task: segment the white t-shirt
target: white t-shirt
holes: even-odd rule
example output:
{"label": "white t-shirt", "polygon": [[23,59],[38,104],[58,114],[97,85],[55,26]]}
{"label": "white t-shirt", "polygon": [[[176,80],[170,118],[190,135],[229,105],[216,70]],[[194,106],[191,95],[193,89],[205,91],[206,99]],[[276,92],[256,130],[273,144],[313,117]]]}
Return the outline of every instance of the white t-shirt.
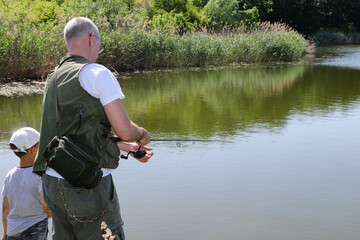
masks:
{"label": "white t-shirt", "polygon": [[[105,67],[99,64],[92,63],[83,67],[79,75],[79,80],[81,87],[85,90],[92,96],[99,99],[103,106],[117,99],[124,99],[125,97],[117,80],[113,74]],[[48,167],[45,173],[54,177],[63,178],[56,171]],[[111,169],[103,169],[103,178],[111,173]]]}
{"label": "white t-shirt", "polygon": [[12,236],[20,233],[35,224],[47,218],[47,213],[43,210],[40,197],[40,193],[42,190],[42,181],[40,176],[32,172],[33,166],[27,167],[15,167],[8,173],[5,179],[2,191],[2,196],[8,198],[9,204],[9,213],[7,217],[7,235]]}

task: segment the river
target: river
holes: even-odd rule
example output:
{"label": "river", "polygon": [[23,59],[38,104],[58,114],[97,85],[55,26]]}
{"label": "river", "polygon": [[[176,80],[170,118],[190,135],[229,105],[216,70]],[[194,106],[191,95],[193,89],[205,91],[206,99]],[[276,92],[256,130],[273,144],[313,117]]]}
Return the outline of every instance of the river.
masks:
{"label": "river", "polygon": [[[155,154],[149,163],[142,164],[134,160],[120,160],[120,166],[113,173],[121,205],[127,239],[136,240],[150,239],[163,240],[189,239],[194,240],[325,240],[360,240],[360,151],[360,47],[332,47],[318,49],[315,61],[286,64],[266,64],[120,74],[119,81],[126,96],[123,102],[131,119],[135,122],[149,130],[153,138],[200,139],[215,140],[211,142],[150,142]],[[0,152],[1,160],[0,180],[18,161],[16,157],[6,146],[13,130],[27,125],[39,129],[42,99],[42,95],[34,94],[29,96],[15,97],[0,97]]]}

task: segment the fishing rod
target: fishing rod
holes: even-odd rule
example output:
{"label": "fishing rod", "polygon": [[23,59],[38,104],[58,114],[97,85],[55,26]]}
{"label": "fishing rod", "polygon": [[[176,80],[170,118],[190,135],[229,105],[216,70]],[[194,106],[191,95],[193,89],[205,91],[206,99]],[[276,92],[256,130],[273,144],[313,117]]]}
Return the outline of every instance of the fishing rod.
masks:
{"label": "fishing rod", "polygon": [[[166,141],[183,142],[219,142],[219,140],[214,140],[198,139],[168,139],[162,138],[159,138],[155,139],[150,139],[151,142],[156,141]],[[118,137],[109,137],[109,138],[112,142],[116,142],[123,141]],[[223,140],[222,142],[224,142]]]}
{"label": "fishing rod", "polygon": [[[159,138],[155,139],[151,139],[151,141],[159,141],[159,142],[163,141],[182,142],[216,142],[214,141],[218,142],[218,140],[214,140],[196,139],[172,139]],[[129,154],[133,154],[135,158],[141,158],[145,156],[147,151],[140,149],[141,147],[140,145],[136,151],[130,150],[126,156],[122,155],[121,154],[121,158],[128,159]],[[122,138],[116,137],[109,137],[110,141],[114,142],[115,143],[123,140],[120,139]]]}
{"label": "fishing rod", "polygon": [[162,139],[158,138],[160,139],[151,139],[151,141],[174,141],[179,142],[183,141],[188,142],[214,142],[218,140],[211,140],[195,139]]}

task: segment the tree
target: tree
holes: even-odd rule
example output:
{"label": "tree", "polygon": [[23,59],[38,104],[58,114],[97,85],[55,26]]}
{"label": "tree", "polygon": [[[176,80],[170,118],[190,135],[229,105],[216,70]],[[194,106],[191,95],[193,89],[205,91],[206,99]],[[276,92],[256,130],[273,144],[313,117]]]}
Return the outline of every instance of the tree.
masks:
{"label": "tree", "polygon": [[154,8],[160,10],[165,10],[163,11],[169,12],[173,11],[176,13],[183,13],[187,11],[186,4],[187,6],[188,0],[154,0]]}
{"label": "tree", "polygon": [[246,10],[251,9],[254,7],[258,8],[260,20],[261,19],[268,19],[270,14],[272,13],[273,0],[239,0],[239,10]]}
{"label": "tree", "polygon": [[296,30],[306,35],[308,35],[317,31],[320,29],[321,19],[319,5],[319,0],[278,0],[273,2],[272,7],[272,14],[270,14],[264,18],[260,15],[261,20],[268,20],[272,22],[283,22],[287,24]]}
{"label": "tree", "polygon": [[352,1],[352,5],[349,10],[349,21],[352,22],[353,26],[353,28],[352,30],[356,31],[360,31],[360,1]]}
{"label": "tree", "polygon": [[[320,11],[322,16],[322,26],[326,29],[337,30],[341,30],[345,31],[350,30],[351,23],[350,16],[353,9],[353,3],[359,1],[355,0],[321,0],[319,6]],[[359,16],[357,14],[357,19]]]}
{"label": "tree", "polygon": [[128,11],[129,12],[130,12],[135,8],[136,4],[135,5],[135,0],[124,0],[124,2]]}
{"label": "tree", "polygon": [[204,14],[209,18],[211,23],[213,23],[215,28],[218,29],[227,24],[227,25],[234,26],[239,23],[240,20],[238,10],[238,1],[236,0],[210,0],[206,5],[204,8]]}
{"label": "tree", "polygon": [[303,5],[304,0],[278,0],[273,2],[273,12],[272,16],[270,20],[274,22],[284,22],[288,24],[294,28],[297,29],[299,28],[299,24],[303,19],[304,3]]}
{"label": "tree", "polygon": [[304,3],[303,15],[303,19],[301,23],[298,23],[298,30],[303,33],[307,35],[314,33],[320,29],[321,20],[320,13],[318,6],[318,0],[305,0]]}
{"label": "tree", "polygon": [[192,0],[192,4],[197,7],[199,8],[203,8],[208,2],[210,0]]}

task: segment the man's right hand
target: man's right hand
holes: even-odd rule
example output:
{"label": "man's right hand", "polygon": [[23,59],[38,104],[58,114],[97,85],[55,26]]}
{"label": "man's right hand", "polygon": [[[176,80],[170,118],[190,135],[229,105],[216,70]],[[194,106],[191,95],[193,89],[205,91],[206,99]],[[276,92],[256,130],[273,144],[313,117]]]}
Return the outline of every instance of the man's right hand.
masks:
{"label": "man's right hand", "polygon": [[143,146],[147,145],[150,141],[151,140],[150,138],[150,134],[148,133],[146,129],[142,128],[141,127],[142,138],[136,142],[138,143],[136,144]]}

